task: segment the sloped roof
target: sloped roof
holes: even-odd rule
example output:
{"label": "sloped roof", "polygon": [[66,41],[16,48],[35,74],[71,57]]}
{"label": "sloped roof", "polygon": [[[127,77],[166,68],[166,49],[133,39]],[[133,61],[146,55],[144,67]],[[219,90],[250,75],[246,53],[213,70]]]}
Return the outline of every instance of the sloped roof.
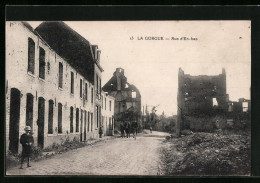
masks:
{"label": "sloped roof", "polygon": [[93,57],[92,48],[90,42],[83,37],[63,22],[44,22],[39,25],[35,30],[48,45],[60,56],[65,60],[73,67],[82,75],[91,82],[93,82],[94,72],[94,64],[95,62]]}
{"label": "sloped roof", "polygon": [[28,22],[24,21],[22,21],[22,24],[26,27],[32,32],[35,33],[33,28],[32,27]]}

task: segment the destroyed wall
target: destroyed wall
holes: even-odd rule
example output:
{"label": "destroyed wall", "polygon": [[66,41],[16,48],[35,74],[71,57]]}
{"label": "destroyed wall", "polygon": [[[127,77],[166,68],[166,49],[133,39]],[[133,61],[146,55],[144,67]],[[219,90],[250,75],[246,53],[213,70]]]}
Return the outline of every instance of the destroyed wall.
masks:
{"label": "destroyed wall", "polygon": [[251,122],[251,100],[243,99],[245,98],[241,98],[237,101],[229,101],[228,104],[228,111],[227,116],[228,126],[229,126],[235,129],[239,129],[250,130]]}
{"label": "destroyed wall", "polygon": [[206,75],[192,76],[188,74],[184,74],[184,72],[180,67],[179,71],[178,80],[178,118],[180,129],[189,129],[199,131],[205,131],[214,129],[214,124],[210,124],[217,120],[215,118],[219,121],[223,121],[224,117],[227,110],[228,95],[226,93],[226,73],[224,68],[221,74],[217,75],[210,76]]}

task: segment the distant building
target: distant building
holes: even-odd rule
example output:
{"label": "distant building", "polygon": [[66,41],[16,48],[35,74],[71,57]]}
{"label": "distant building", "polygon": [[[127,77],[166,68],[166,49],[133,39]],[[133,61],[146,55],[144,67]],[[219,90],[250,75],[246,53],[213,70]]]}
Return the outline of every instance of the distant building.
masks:
{"label": "distant building", "polygon": [[114,111],[115,113],[115,126],[118,130],[119,128],[119,123],[122,121],[138,121],[140,127],[142,126],[141,121],[141,114],[142,116],[141,107],[141,95],[139,91],[134,85],[127,82],[127,78],[124,74],[124,69],[120,68],[117,68],[112,77],[103,87],[102,89],[110,95],[114,97],[115,99]]}
{"label": "distant building", "polygon": [[[54,143],[59,143],[67,137],[71,139],[76,138],[81,141],[98,136],[98,129],[101,124],[101,74],[103,70],[100,64],[100,52],[96,45],[92,45],[84,38],[64,23],[62,22],[44,22],[38,26],[35,30],[26,22],[6,22],[6,150],[16,153],[22,149],[19,143],[19,137],[24,131],[26,125],[31,126],[36,146],[44,148]],[[112,96],[109,100],[113,101]]]}
{"label": "distant building", "polygon": [[[211,76],[206,75],[192,76],[188,74],[184,74],[184,72],[180,67],[178,75],[178,94],[177,98],[178,102],[178,121],[177,126],[178,132],[183,129],[194,129],[201,130],[206,126],[204,125],[199,126],[199,123],[192,125],[194,124],[190,124],[195,121],[194,118],[199,119],[205,119],[217,116],[218,115],[224,115],[228,108],[228,104],[229,98],[226,92],[226,73],[224,68],[221,74],[217,75]],[[210,123],[210,121],[207,122]]]}

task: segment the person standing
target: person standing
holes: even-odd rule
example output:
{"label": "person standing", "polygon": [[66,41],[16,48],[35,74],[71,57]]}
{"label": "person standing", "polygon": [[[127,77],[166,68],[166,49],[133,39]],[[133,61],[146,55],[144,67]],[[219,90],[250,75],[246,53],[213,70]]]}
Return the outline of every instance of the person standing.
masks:
{"label": "person standing", "polygon": [[133,139],[134,137],[136,139],[138,128],[138,124],[135,120],[132,124],[133,135]]}
{"label": "person standing", "polygon": [[124,138],[124,125],[122,121],[120,124],[121,137]]}
{"label": "person standing", "polygon": [[127,138],[130,138],[130,122],[127,122],[126,125],[125,129],[127,136]]}
{"label": "person standing", "polygon": [[31,127],[29,126],[24,127],[25,133],[21,135],[20,140],[21,145],[22,143],[22,151],[21,164],[20,169],[23,169],[23,162],[26,157],[27,159],[27,167],[31,167],[30,164],[31,149],[33,144],[34,144],[34,140],[32,135],[31,132]]}
{"label": "person standing", "polygon": [[101,126],[99,129],[99,138],[102,138],[103,131]]}

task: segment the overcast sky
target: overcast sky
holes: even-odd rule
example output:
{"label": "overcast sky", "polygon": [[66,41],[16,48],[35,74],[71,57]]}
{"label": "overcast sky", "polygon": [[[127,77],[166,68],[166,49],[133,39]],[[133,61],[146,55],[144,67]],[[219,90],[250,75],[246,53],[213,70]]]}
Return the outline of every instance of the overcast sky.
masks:
{"label": "overcast sky", "polygon": [[[223,67],[226,69],[227,77],[227,92],[230,96],[230,100],[236,101],[240,98],[250,99],[251,75],[251,21],[102,21],[68,22],[64,22],[93,44],[97,44],[101,52],[101,64],[104,70],[102,77],[103,86],[112,76],[117,67],[121,67],[126,70],[124,71],[129,83],[133,84],[140,90],[142,97],[142,105],[159,105],[157,113],[159,114],[163,111],[168,115],[177,114],[177,97],[178,75],[178,68],[181,67],[186,74],[197,75],[216,75],[221,73]],[[191,38],[195,38],[198,40],[171,40],[172,37],[179,38],[184,37]],[[145,37],[163,37],[164,40],[145,40]],[[29,22],[35,28],[42,22]],[[129,39],[133,36],[134,40]],[[142,38],[144,40],[137,40]]]}

